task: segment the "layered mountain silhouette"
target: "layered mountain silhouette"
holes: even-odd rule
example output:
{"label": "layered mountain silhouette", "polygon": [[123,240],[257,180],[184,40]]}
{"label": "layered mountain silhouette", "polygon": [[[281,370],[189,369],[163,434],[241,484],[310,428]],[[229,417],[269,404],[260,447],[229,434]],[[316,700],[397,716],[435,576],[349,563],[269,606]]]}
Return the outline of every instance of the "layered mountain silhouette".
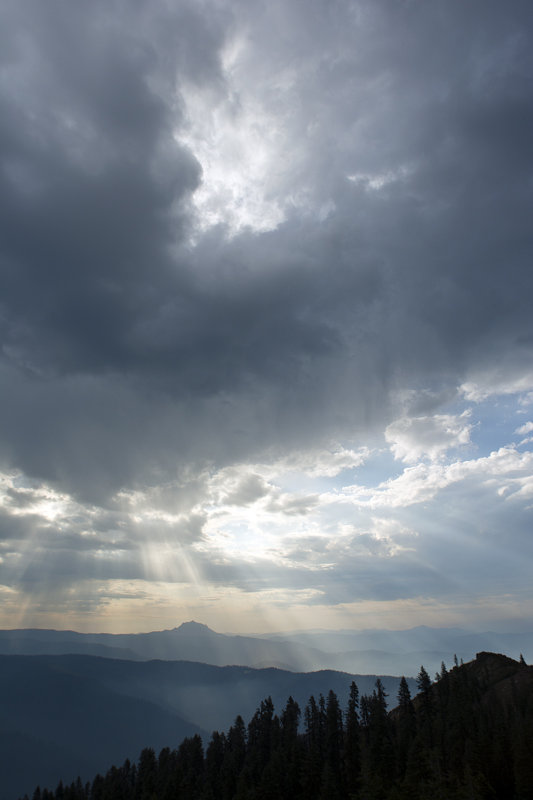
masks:
{"label": "layered mountain silhouette", "polygon": [[258,668],[275,667],[296,671],[332,669],[356,673],[416,674],[422,662],[431,674],[439,669],[442,661],[449,663],[454,654],[465,661],[470,661],[478,651],[504,651],[517,658],[523,652],[527,660],[533,660],[533,633],[468,632],[458,628],[438,629],[423,626],[401,631],[374,630],[358,631],[317,631],[261,636],[240,636],[217,633],[205,625],[195,622],[185,622],[175,629],[137,634],[83,634],[72,631],[38,630],[0,630],[0,654],[62,654],[75,653],[136,660],[160,659],[197,661],[222,666],[236,664]]}
{"label": "layered mountain silhouette", "polygon": [[[422,627],[401,631],[311,631],[263,636],[237,636],[220,634],[197,622],[186,622],[173,629],[139,634],[83,634],[72,631],[28,629],[0,631],[0,669],[0,731],[1,763],[0,800],[9,800],[39,784],[53,785],[59,774],[68,780],[79,774],[87,777],[127,758],[135,759],[142,747],[176,746],[184,736],[227,729],[238,713],[245,719],[252,715],[261,699],[270,695],[279,709],[291,694],[303,708],[310,695],[326,694],[331,688],[343,698],[353,678],[362,693],[370,692],[378,674],[415,675],[423,663],[432,675],[444,660],[449,666],[454,654],[469,662],[473,651],[501,650],[532,659],[533,635],[527,634],[468,633],[458,628],[436,629]],[[397,698],[398,677],[382,679],[390,698]]]}
{"label": "layered mountain silhouette", "polygon": [[181,659],[223,666],[235,664],[257,667],[277,667],[296,670],[319,668],[324,666],[324,654],[312,647],[288,641],[271,641],[256,637],[232,636],[216,633],[205,625],[191,621],[170,630],[136,634],[83,634],[72,631],[26,630],[0,631],[0,654],[55,654],[78,653],[139,660],[158,659],[176,660]]}
{"label": "layered mountain silhouette", "polygon": [[[370,693],[360,676],[342,676],[338,673],[295,674],[269,670],[206,667],[199,669],[197,684],[218,676],[230,694],[239,678],[245,682],[250,674],[253,690],[277,677],[287,692],[291,687],[315,690],[305,706],[290,697],[275,709],[270,696],[261,701],[247,724],[239,717],[225,733],[214,732],[208,742],[195,735],[163,749],[159,755],[148,746],[141,751],[137,765],[118,763],[86,785],[58,786],[56,791],[27,795],[44,800],[157,797],[196,800],[245,797],[300,798],[307,800],[356,797],[371,800],[425,800],[440,797],[449,800],[529,799],[533,792],[533,752],[531,742],[533,719],[533,667],[503,655],[481,651],[474,661],[448,670],[444,666],[432,682],[423,666],[417,678],[418,694],[413,700],[407,682],[402,680],[397,695],[390,696],[382,679],[377,679]],[[147,680],[146,670],[153,667],[161,691],[167,691],[179,675],[186,683],[188,672],[202,665],[153,663],[125,665],[118,661],[110,685],[120,678],[129,692],[132,679],[138,690]],[[44,658],[44,664],[59,666],[83,679],[99,674],[101,659],[71,656],[65,658]],[[316,690],[324,677],[331,684],[326,698],[319,695],[316,703]],[[352,682],[348,694],[342,680],[358,677],[360,690]],[[298,705],[302,713],[302,724],[298,730]],[[399,705],[387,714],[397,697]],[[24,661],[39,663],[41,657]]]}
{"label": "layered mountain silhouette", "polygon": [[[351,681],[355,680],[363,692],[371,690],[377,676],[365,676],[329,671],[298,673],[275,669],[256,669],[235,666],[221,667],[201,663],[154,660],[150,661],[131,661],[81,655],[36,656],[4,655],[0,657],[0,738],[2,749],[0,800],[10,800],[31,790],[38,784],[56,785],[59,776],[69,782],[79,774],[85,779],[127,758],[134,760],[142,748],[176,747],[183,738],[198,733],[206,737],[213,729],[227,729],[238,714],[250,718],[263,697],[271,696],[276,707],[281,708],[290,694],[303,707],[311,694],[318,696],[332,689],[342,697],[347,696]],[[393,698],[397,695],[399,678],[382,676],[383,684]]]}

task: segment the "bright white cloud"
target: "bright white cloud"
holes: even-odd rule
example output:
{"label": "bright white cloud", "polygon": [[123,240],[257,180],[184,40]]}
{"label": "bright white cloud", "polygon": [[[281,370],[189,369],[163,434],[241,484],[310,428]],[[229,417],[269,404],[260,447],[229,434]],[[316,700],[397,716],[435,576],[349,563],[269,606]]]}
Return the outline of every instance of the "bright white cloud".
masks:
{"label": "bright white cloud", "polygon": [[202,166],[202,184],[194,193],[194,200],[198,213],[198,225],[201,231],[218,224],[226,225],[233,235],[246,226],[258,232],[273,230],[285,217],[278,200],[269,189],[272,166],[277,154],[279,133],[277,129],[278,123],[249,98],[243,105],[233,95],[231,101],[218,98],[211,92],[203,93],[195,87],[183,92],[189,120],[187,130],[179,133],[178,141],[188,147]]}
{"label": "bright white cloud", "polygon": [[500,396],[519,395],[523,403],[528,404],[533,401],[533,372],[518,368],[513,374],[512,366],[507,370],[492,370],[478,376],[473,380],[467,381],[458,388],[467,401],[478,403],[485,401],[490,398]]}
{"label": "bright white cloud", "polygon": [[414,552],[413,542],[418,536],[418,532],[406,526],[394,518],[371,515],[368,521],[368,527],[355,527],[346,523],[339,525],[337,538],[333,538],[328,549],[335,554],[337,559],[342,562],[345,557],[362,557],[391,558],[407,552]]}
{"label": "bright white cloud", "polygon": [[441,459],[449,450],[467,446],[470,442],[470,434],[472,426],[468,421],[470,417],[470,412],[466,411],[459,415],[439,414],[431,416],[413,417],[404,417],[393,422],[386,428],[385,437],[390,446],[395,458],[412,464],[421,458],[428,457],[432,462]]}
{"label": "bright white cloud", "polygon": [[465,461],[457,461],[447,465],[421,463],[405,469],[399,477],[385,481],[374,489],[358,486],[346,487],[343,491],[343,495],[351,497],[354,503],[371,508],[387,507],[392,508],[400,508],[432,500],[441,491],[454,484],[473,479],[494,487],[496,492],[504,487],[507,494],[515,494],[529,477],[533,468],[533,452],[520,453],[512,445],[493,452],[487,457]]}
{"label": "bright white cloud", "polygon": [[528,422],[516,429],[515,432],[525,437],[520,441],[520,445],[523,446],[533,442],[533,436],[529,435],[533,430],[533,422]]}
{"label": "bright white cloud", "polygon": [[202,183],[193,195],[198,214],[198,225],[201,231],[218,224],[227,226],[231,236],[246,228],[259,232],[275,229],[285,219],[284,206],[286,199],[280,191],[280,180],[288,166],[284,163],[289,145],[289,133],[286,117],[289,111],[286,105],[294,74],[294,70],[281,68],[265,82],[265,77],[257,76],[255,81],[250,81],[250,65],[253,60],[253,44],[243,28],[228,39],[221,54],[224,84],[220,86],[181,85],[181,95],[186,111],[186,124],[176,132],[176,139],[191,150],[202,166]]}

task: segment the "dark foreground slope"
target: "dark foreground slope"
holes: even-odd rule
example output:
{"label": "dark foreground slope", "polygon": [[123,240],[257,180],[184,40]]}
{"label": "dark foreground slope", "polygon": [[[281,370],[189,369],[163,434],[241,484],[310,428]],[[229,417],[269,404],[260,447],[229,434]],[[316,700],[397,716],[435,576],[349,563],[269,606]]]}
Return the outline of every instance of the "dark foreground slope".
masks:
{"label": "dark foreground slope", "polygon": [[334,691],[328,691],[327,699],[311,697],[305,707],[302,726],[298,727],[300,709],[291,697],[278,717],[270,698],[261,702],[246,728],[240,716],[226,733],[213,733],[205,751],[200,736],[187,737],[176,750],[164,748],[158,757],[152,748],[143,749],[138,763],[114,767],[85,786],[79,783],[33,794],[34,800],[286,800],[510,800],[531,800],[533,796],[533,668],[500,655],[480,653],[474,661],[448,671],[444,669],[433,684],[422,668],[419,675],[420,692],[412,702],[407,682],[403,682],[398,693],[399,706],[387,714],[387,696],[379,678],[371,694],[359,695],[356,684],[352,683],[347,697],[339,699]]}
{"label": "dark foreground slope", "polygon": [[390,714],[391,729],[402,757],[397,772],[404,793],[397,796],[417,798],[442,797],[451,800],[495,800],[533,800],[533,667],[499,654],[482,652],[477,654],[476,659],[441,675],[432,685],[419,693],[414,701],[414,728],[412,708],[405,703]]}
{"label": "dark foreground slope", "polygon": [[[97,771],[104,771],[113,763],[120,763],[126,758],[135,759],[142,748],[176,747],[184,737],[199,733],[206,738],[213,729],[227,729],[237,714],[250,718],[262,697],[270,695],[279,710],[291,694],[303,705],[311,694],[327,693],[330,688],[345,696],[352,680],[358,681],[366,692],[372,686],[376,676],[358,676],[329,671],[299,674],[277,669],[258,670],[245,667],[218,667],[200,663],[159,661],[137,662],[78,655],[65,656],[0,656],[0,800],[9,800],[40,785],[56,785],[59,779],[69,782],[79,774],[86,780]],[[383,677],[390,693],[396,693],[399,679]]]}

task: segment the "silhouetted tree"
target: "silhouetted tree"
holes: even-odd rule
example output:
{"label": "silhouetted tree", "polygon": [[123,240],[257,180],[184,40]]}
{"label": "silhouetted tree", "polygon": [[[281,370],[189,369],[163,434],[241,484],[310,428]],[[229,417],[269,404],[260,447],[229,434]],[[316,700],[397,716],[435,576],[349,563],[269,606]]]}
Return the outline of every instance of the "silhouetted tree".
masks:
{"label": "silhouetted tree", "polygon": [[141,751],[139,762],[136,789],[134,796],[136,800],[153,800],[156,791],[157,773],[157,762],[154,750],[151,748],[146,748]]}
{"label": "silhouetted tree", "polygon": [[343,738],[343,731],[342,714],[336,694],[330,689],[327,701],[325,714],[324,761],[321,796],[325,800],[339,800],[345,796],[344,777],[344,771],[341,757]]}
{"label": "silhouetted tree", "polygon": [[278,719],[271,698],[263,700],[248,725],[248,736],[243,719],[238,716],[226,735],[214,731],[205,754],[199,735],[184,739],[177,749],[163,748],[157,758],[151,747],[141,751],[138,766],[127,761],[120,767],[112,766],[104,777],[98,775],[85,787],[79,778],[67,786],[61,781],[54,792],[36,787],[32,800],[241,800],[429,800],[533,800],[533,669],[500,656],[480,655],[474,664],[440,671],[439,680],[432,684],[423,666],[418,676],[419,695],[412,701],[406,678],[400,680],[397,708],[387,714],[387,695],[379,678],[371,695],[359,696],[356,684],[352,683],[344,717],[335,691],[317,701],[311,696],[304,712],[304,731],[299,730],[300,709],[291,696]]}
{"label": "silhouetted tree", "polygon": [[361,771],[361,750],[359,713],[359,691],[355,682],[351,682],[350,691],[346,716],[345,732],[344,755],[344,759],[346,779],[346,787],[348,796],[355,797],[360,789]]}

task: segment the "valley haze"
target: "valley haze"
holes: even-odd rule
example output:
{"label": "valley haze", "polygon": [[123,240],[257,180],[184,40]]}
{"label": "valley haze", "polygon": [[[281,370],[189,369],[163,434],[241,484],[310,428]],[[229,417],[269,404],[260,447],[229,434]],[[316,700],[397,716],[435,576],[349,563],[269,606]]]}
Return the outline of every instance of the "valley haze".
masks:
{"label": "valley haze", "polygon": [[[371,677],[329,672],[301,674],[236,667],[223,668],[187,662],[136,662],[81,656],[0,656],[0,699],[3,705],[2,756],[8,758],[3,766],[0,800],[14,800],[19,789],[28,787],[25,797],[53,800],[155,796],[200,800],[205,797],[236,797],[267,793],[274,798],[375,797],[391,800],[401,795],[415,799],[440,796],[455,800],[468,796],[529,797],[531,790],[531,750],[533,667],[500,654],[481,652],[471,661],[448,670],[443,666],[434,683],[422,669],[417,681],[418,695],[412,699],[413,682],[376,676],[372,693],[368,693]],[[194,717],[218,725],[231,705],[243,712],[225,732],[214,731],[204,749],[200,730],[178,744],[175,740],[185,722],[167,711],[186,706]],[[80,755],[95,769],[103,750],[116,762],[101,773],[70,782],[73,768],[80,769]],[[136,764],[118,758],[137,733],[135,721],[153,747],[144,747]],[[40,783],[50,769],[58,768],[58,757],[63,759],[62,777],[55,792],[29,788],[39,774]],[[20,731],[27,705],[48,742]],[[158,753],[157,742],[163,732],[166,715],[170,723],[169,744]],[[8,739],[3,735],[18,705],[17,730]],[[251,693],[269,692],[252,714]],[[387,713],[387,697],[397,690],[398,705]],[[303,701],[312,692],[303,712],[304,729],[299,731],[298,721]],[[58,720],[53,705],[67,709]],[[25,745],[25,759],[12,745]],[[81,711],[84,725],[75,724]],[[154,713],[160,724],[153,729]],[[34,696],[42,698],[35,709]],[[359,694],[354,678],[364,693]]]}
{"label": "valley haze", "polygon": [[[81,776],[84,782],[98,772],[105,773],[113,763],[137,759],[142,748],[176,748],[184,737],[199,734],[206,744],[213,730],[226,731],[239,715],[250,719],[264,698],[271,697],[279,713],[291,695],[303,709],[310,696],[326,695],[333,689],[345,703],[353,680],[363,693],[372,693],[377,676],[325,670],[304,673],[273,668],[257,669],[246,666],[216,666],[191,660],[168,661],[159,659],[131,660],[83,654],[30,655],[0,654],[0,746],[0,800],[15,800],[26,792],[32,794],[35,786],[57,786],[60,779],[66,784]],[[53,631],[26,631],[37,648],[54,641]],[[399,677],[380,675],[385,689],[391,697],[397,697]],[[161,633],[150,635],[161,644]],[[415,690],[415,680],[409,679],[411,690]],[[13,650],[18,641],[12,638]],[[2,631],[2,644],[7,639]]]}

